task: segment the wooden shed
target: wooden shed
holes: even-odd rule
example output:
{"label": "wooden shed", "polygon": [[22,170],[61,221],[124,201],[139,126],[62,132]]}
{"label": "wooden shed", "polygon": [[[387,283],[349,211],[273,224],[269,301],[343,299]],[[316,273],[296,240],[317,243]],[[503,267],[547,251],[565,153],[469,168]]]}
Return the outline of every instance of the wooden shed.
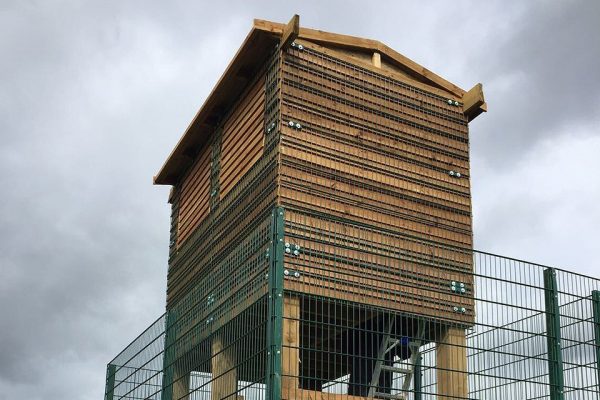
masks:
{"label": "wooden shed", "polygon": [[[438,342],[438,395],[442,398],[466,398],[466,374],[455,374],[465,369],[464,332],[474,321],[471,207],[468,122],[487,109],[480,83],[467,92],[378,41],[302,28],[296,16],[287,25],[256,19],[249,35],[153,181],[159,185],[171,185],[172,220],[166,310],[188,310],[197,298],[207,298],[189,317],[190,326],[210,315],[213,332],[229,323],[269,291],[259,265],[269,256],[273,235],[269,217],[276,210],[282,210],[283,290],[284,366],[281,398],[308,398],[295,392],[296,388],[321,392],[323,383],[343,374],[359,375],[356,365],[334,356],[317,364],[311,361],[318,349],[325,351],[347,333],[326,328],[342,317],[346,327],[373,326],[375,311],[384,310],[402,318],[393,320],[397,326],[411,324],[410,336],[420,335],[421,343]],[[213,384],[213,398],[222,398],[232,390],[228,381],[251,380],[256,372],[231,372],[232,352],[223,352],[217,339],[211,349],[221,355],[206,369],[227,371],[220,382]],[[370,385],[349,390],[348,396],[375,397]],[[310,328],[319,317],[319,344],[308,345]],[[386,317],[381,326],[381,339],[395,331]],[[214,293],[211,284],[227,280],[226,288]],[[435,322],[436,332],[415,321]],[[375,356],[366,373],[372,375],[378,360]],[[343,317],[335,310],[344,303]]]}

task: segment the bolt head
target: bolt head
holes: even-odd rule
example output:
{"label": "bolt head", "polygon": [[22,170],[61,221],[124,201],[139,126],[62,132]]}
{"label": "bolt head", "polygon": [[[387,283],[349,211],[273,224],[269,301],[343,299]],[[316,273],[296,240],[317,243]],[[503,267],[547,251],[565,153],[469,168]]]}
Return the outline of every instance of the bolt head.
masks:
{"label": "bolt head", "polygon": [[293,127],[295,125],[293,121],[290,120],[288,123],[288,126]]}
{"label": "bolt head", "polygon": [[459,106],[459,102],[455,100],[454,103],[455,106]]}
{"label": "bolt head", "polygon": [[461,174],[458,172],[456,172],[456,177],[459,178],[461,177]]}
{"label": "bolt head", "polygon": [[449,175],[452,176],[456,175],[455,174],[455,173],[452,169],[450,172],[449,170]]}
{"label": "bolt head", "polygon": [[303,45],[299,45],[297,46],[299,50],[303,50]]}
{"label": "bolt head", "polygon": [[284,270],[284,274],[285,276],[289,276],[290,274],[289,270],[285,269],[287,270]]}
{"label": "bolt head", "polygon": [[300,250],[301,247],[297,244],[294,246],[296,250]]}
{"label": "bolt head", "polygon": [[300,254],[298,250],[294,250],[293,253],[296,257],[297,256]]}
{"label": "bolt head", "polygon": [[291,244],[287,242],[286,241],[285,246],[286,248],[290,248]]}
{"label": "bolt head", "polygon": [[301,129],[302,127],[300,123],[296,123],[295,126],[296,129]]}
{"label": "bolt head", "polygon": [[461,288],[461,293],[466,293],[466,289],[465,288]]}
{"label": "bolt head", "polygon": [[455,306],[454,308],[453,306],[453,311],[457,312],[459,309],[459,308]]}
{"label": "bolt head", "polygon": [[291,253],[291,249],[289,248],[285,248],[285,253],[289,253],[287,254]]}
{"label": "bolt head", "polygon": [[300,274],[297,270],[295,273],[294,271],[294,276],[295,278],[299,278],[300,276]]}
{"label": "bolt head", "polygon": [[453,100],[452,99],[448,99],[447,102],[450,106],[451,105],[453,104]]}

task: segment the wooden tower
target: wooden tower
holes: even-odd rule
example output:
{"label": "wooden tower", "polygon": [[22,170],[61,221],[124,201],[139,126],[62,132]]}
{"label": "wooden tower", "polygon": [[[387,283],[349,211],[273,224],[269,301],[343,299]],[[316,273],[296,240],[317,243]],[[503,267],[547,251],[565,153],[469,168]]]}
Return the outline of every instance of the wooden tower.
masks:
{"label": "wooden tower", "polygon": [[[188,398],[191,370],[212,373],[212,399],[239,397],[238,382],[266,382],[273,398],[405,398],[390,394],[391,377],[403,373],[410,378],[415,400],[420,398],[418,363],[420,346],[436,344],[436,389],[438,399],[467,399],[465,332],[474,322],[471,203],[468,122],[486,110],[481,84],[465,91],[377,41],[301,28],[297,15],[287,24],[257,20],[238,52],[154,180],[155,184],[171,186],[172,220],[166,307],[178,327],[166,335],[166,343],[180,342],[165,354],[165,398]],[[256,340],[256,354],[270,339],[264,359],[249,366],[236,367],[253,346],[240,347],[227,330],[241,332],[260,319],[261,312],[269,314],[264,337]],[[345,395],[325,391],[324,384],[348,375]],[[409,370],[385,364],[404,360],[413,366]],[[255,318],[239,318],[252,307]],[[201,325],[192,336],[181,336]],[[395,350],[381,351],[390,343]],[[264,306],[253,306],[265,298]],[[281,337],[280,347],[272,341]]]}

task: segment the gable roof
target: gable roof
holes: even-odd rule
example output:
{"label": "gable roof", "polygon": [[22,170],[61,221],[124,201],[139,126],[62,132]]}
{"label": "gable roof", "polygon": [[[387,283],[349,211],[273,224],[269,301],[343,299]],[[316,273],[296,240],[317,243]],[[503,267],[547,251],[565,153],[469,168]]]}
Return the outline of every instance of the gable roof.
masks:
{"label": "gable roof", "polygon": [[[271,54],[274,48],[279,45],[282,35],[287,35],[286,24],[256,19],[251,30],[225,71],[154,179],[154,185],[174,185],[191,164],[200,149],[204,145],[219,122],[222,115],[234,102]],[[444,91],[450,97],[460,100],[468,93],[464,90],[378,41],[306,28],[296,27],[298,37],[321,45],[363,52],[379,53],[387,62],[417,80]],[[482,92],[477,111],[471,119],[479,113],[486,110]],[[298,23],[298,19],[295,15],[295,22]]]}

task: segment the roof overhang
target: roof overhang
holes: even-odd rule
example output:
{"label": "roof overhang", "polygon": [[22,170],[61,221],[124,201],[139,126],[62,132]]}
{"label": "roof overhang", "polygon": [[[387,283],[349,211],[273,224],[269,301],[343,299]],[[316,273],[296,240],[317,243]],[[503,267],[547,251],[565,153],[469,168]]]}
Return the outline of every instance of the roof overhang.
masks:
{"label": "roof overhang", "polygon": [[306,28],[298,28],[298,17],[294,16],[289,24],[285,24],[256,19],[250,32],[203,105],[196,115],[154,179],[154,185],[173,185],[177,183],[181,175],[191,164],[218,124],[224,112],[232,105],[280,42],[288,43],[291,37],[298,37],[323,45],[331,45],[340,48],[378,53],[388,62],[418,80],[441,90],[458,99],[472,99],[468,116],[470,121],[482,112],[487,110],[480,84],[476,93],[464,90],[378,41]]}

